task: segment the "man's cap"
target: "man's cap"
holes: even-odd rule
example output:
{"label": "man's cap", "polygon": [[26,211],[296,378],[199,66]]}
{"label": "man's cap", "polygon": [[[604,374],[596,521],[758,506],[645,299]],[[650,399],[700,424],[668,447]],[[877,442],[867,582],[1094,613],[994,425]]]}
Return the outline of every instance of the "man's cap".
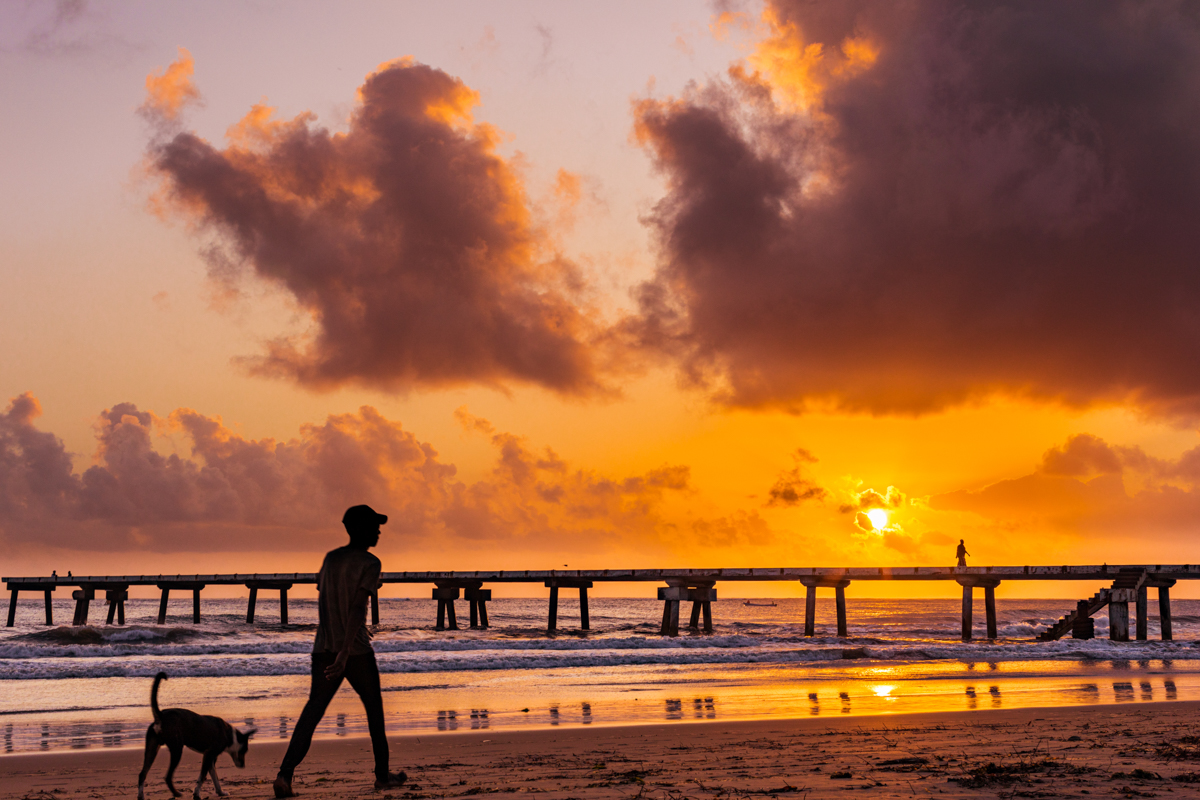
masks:
{"label": "man's cap", "polygon": [[386,523],[388,519],[387,515],[380,514],[374,511],[370,506],[364,504],[349,507],[344,514],[342,520],[343,524],[347,526],[367,526],[377,524],[381,525]]}

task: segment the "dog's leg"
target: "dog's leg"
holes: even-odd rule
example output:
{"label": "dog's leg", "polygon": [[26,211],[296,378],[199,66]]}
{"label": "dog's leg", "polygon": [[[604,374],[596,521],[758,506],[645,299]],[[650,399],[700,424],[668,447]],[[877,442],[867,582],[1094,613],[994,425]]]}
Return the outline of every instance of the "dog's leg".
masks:
{"label": "dog's leg", "polygon": [[215,790],[218,796],[226,797],[229,795],[224,792],[221,786],[215,765],[215,758],[214,761],[210,767],[210,773]]}
{"label": "dog's leg", "polygon": [[171,792],[173,797],[180,797],[182,793],[175,788],[173,781],[173,777],[175,770],[179,763],[182,755],[183,748],[183,744],[168,744],[171,757],[170,762],[166,776],[166,782]]}
{"label": "dog's leg", "polygon": [[144,761],[143,767],[139,775],[138,784],[138,800],[144,800],[144,786],[146,778],[161,745],[153,725],[147,728]]}
{"label": "dog's leg", "polygon": [[202,800],[200,790],[207,777],[210,770],[215,760],[215,756],[211,753],[205,753],[203,756],[200,774],[192,794],[193,800]]}

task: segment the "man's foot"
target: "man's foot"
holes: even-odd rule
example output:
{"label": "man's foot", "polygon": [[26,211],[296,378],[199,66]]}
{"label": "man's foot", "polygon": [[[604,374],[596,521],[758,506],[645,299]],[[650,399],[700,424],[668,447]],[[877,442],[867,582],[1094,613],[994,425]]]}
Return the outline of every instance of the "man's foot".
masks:
{"label": "man's foot", "polygon": [[296,793],[292,789],[291,784],[291,780],[282,776],[278,776],[275,780],[273,786],[275,797],[279,799],[297,797]]}
{"label": "man's foot", "polygon": [[376,790],[392,789],[399,788],[406,782],[407,776],[405,772],[401,771],[397,773],[389,773],[387,779],[376,779],[374,786]]}

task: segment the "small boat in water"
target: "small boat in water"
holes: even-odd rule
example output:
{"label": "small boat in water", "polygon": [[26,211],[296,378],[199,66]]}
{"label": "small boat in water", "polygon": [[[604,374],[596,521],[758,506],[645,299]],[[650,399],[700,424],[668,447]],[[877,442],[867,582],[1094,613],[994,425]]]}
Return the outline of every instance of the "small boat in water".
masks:
{"label": "small boat in water", "polygon": [[747,600],[743,602],[745,606],[768,607],[774,607],[778,604],[774,602],[754,602]]}

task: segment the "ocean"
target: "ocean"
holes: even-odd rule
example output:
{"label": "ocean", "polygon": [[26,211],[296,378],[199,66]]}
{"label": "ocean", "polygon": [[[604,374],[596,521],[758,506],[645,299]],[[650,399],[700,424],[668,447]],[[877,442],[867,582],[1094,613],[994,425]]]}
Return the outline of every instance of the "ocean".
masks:
{"label": "ocean", "polygon": [[[563,592],[558,635],[547,637],[545,600],[500,598],[489,603],[490,630],[465,629],[466,603],[459,601],[460,631],[434,631],[434,600],[382,598],[374,642],[381,672],[389,731],[432,735],[471,730],[895,713],[1200,699],[1200,650],[1192,641],[1200,630],[1200,601],[1174,601],[1174,642],[1158,642],[1157,617],[1150,617],[1150,641],[1110,644],[1104,615],[1096,616],[1097,640],[1034,642],[1034,635],[1074,607],[1070,600],[997,600],[999,640],[959,642],[960,601],[849,599],[849,639],[836,639],[833,598],[818,600],[818,637],[803,637],[804,599],[778,599],[775,606],[746,606],[741,598],[713,603],[715,632],[660,637],[661,604],[653,600],[590,598],[591,632],[577,631],[578,609],[571,592]],[[126,626],[45,627],[40,597],[22,602],[15,627],[0,629],[0,729],[4,753],[111,747],[140,747],[150,720],[148,697],[152,677],[161,670],[170,676],[160,690],[160,704],[220,715],[238,725],[257,726],[259,737],[287,739],[307,696],[310,653],[316,618],[315,600],[290,599],[288,627],[278,625],[278,600],[260,596],[255,624],[245,623],[246,599],[204,599],[202,624],[192,625],[190,596],[173,602],[165,625],[156,625],[158,600],[129,600]],[[317,736],[366,735],[362,706],[345,685],[329,708]],[[57,600],[55,617],[71,619],[71,601]],[[975,615],[977,637],[983,632],[982,602]],[[102,602],[92,615],[103,618]]]}

